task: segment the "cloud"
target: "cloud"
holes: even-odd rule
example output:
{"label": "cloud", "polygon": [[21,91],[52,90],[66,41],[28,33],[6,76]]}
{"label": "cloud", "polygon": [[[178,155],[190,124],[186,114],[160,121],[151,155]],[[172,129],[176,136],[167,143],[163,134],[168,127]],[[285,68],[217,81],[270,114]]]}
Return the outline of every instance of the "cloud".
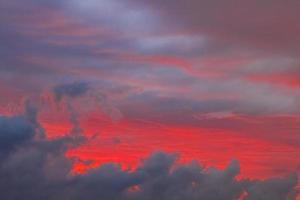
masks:
{"label": "cloud", "polygon": [[[154,121],[163,124],[182,125],[234,131],[281,142],[292,141],[299,145],[297,136],[299,120],[298,98],[299,91],[288,88],[277,88],[277,84],[298,87],[299,71],[286,68],[291,63],[285,63],[286,57],[298,57],[299,49],[298,3],[291,1],[282,2],[277,0],[259,3],[251,1],[240,2],[233,0],[225,1],[211,0],[166,1],[162,0],[145,1],[146,7],[134,0],[118,2],[113,0],[100,2],[92,0],[86,2],[73,0],[66,4],[56,0],[28,0],[25,4],[17,0],[3,0],[0,4],[0,23],[4,28],[0,32],[2,44],[0,48],[0,81],[6,92],[1,99],[5,105],[13,99],[40,92],[54,83],[58,84],[53,90],[56,101],[81,97],[89,93],[90,85],[84,82],[62,84],[60,80],[104,80],[123,87],[141,88],[119,99],[112,99],[109,86],[92,85],[101,92],[89,98],[97,101],[103,112],[115,120],[125,117],[127,121],[137,119]],[[25,115],[10,117],[0,116],[0,180],[3,199],[115,199],[202,199],[234,198],[244,191],[248,192],[247,199],[284,199],[295,184],[295,177],[290,177],[265,181],[236,181],[235,176],[239,167],[234,163],[224,170],[204,169],[196,164],[178,165],[174,164],[175,156],[162,153],[152,155],[138,169],[131,172],[122,170],[116,164],[106,165],[81,175],[71,175],[73,160],[63,156],[69,145],[77,145],[72,136],[49,141],[42,137],[36,138],[42,130],[36,119],[36,112],[29,104]],[[69,101],[67,107],[73,127],[71,133],[82,133],[78,117],[83,114],[76,109],[85,108],[86,103],[76,107]],[[276,115],[295,115],[289,119],[276,118]],[[298,68],[299,58],[294,58],[293,67]],[[278,67],[284,69],[284,73],[275,71]],[[275,154],[287,153],[285,148]],[[266,63],[258,62],[269,59],[273,62]],[[70,4],[76,5],[75,11]],[[127,131],[123,128],[117,131]]]}
{"label": "cloud", "polygon": [[[86,199],[93,200],[99,199],[108,200],[116,199],[121,200],[151,200],[155,199],[168,200],[195,200],[199,199],[216,200],[234,200],[239,198],[243,193],[247,193],[245,200],[268,200],[272,199],[277,200],[295,199],[297,178],[293,175],[286,177],[269,179],[264,181],[241,179],[236,178],[240,171],[238,161],[233,161],[223,170],[204,167],[195,161],[185,164],[178,164],[178,155],[159,152],[154,153],[147,158],[134,170],[125,170],[115,163],[109,163],[89,170],[82,174],[72,174],[72,167],[77,158],[68,158],[64,155],[68,149],[82,144],[82,138],[72,135],[51,140],[33,137],[36,133],[29,120],[23,116],[9,118],[4,116],[0,120],[0,149],[10,149],[11,153],[5,157],[0,157],[0,193],[2,198],[6,200],[38,200],[42,199],[55,200],[63,200],[67,199],[76,200]],[[5,135],[10,137],[1,137]]]}
{"label": "cloud", "polygon": [[291,199],[295,199],[296,193],[294,192],[290,192],[287,196],[288,191],[290,191],[290,187],[293,187],[297,181],[297,180],[296,176],[290,176],[289,178],[283,179],[271,179],[255,183],[250,185],[248,189],[249,194],[246,198],[246,200],[268,199],[277,200],[285,199],[289,200]]}
{"label": "cloud", "polygon": [[83,82],[74,82],[74,83],[58,85],[54,87],[53,91],[55,96],[56,101],[60,101],[63,97],[73,97],[73,98],[84,95],[89,89],[89,87],[87,83]]}
{"label": "cloud", "polygon": [[80,126],[79,115],[78,111],[75,109],[73,104],[72,103],[72,99],[75,98],[85,95],[90,89],[89,85],[85,82],[72,82],[74,83],[64,84],[58,85],[53,88],[53,92],[55,99],[56,102],[60,102],[65,96],[67,99],[66,104],[69,114],[69,120],[73,127],[72,126],[71,134],[76,135],[80,135],[83,131]]}
{"label": "cloud", "polygon": [[219,1],[221,0],[201,0],[173,1],[159,0],[151,1],[144,0],[145,6],[153,7],[153,10],[158,10],[164,17],[165,22],[175,29],[184,28],[195,34],[203,34],[218,40],[219,43],[225,43],[231,45],[238,45],[258,48],[262,48],[278,52],[299,55],[299,47],[296,46],[295,42],[300,30],[297,21],[299,17],[299,3],[293,0],[285,2],[280,0],[259,2],[255,2],[248,0],[242,3],[235,0]]}
{"label": "cloud", "polygon": [[[70,120],[74,127],[74,131],[77,132],[81,132],[79,127],[78,114],[72,103],[71,104],[72,99],[74,99],[78,97],[88,96],[89,98],[85,103],[86,105],[86,102],[90,102],[91,104],[95,104],[100,107],[101,111],[105,113],[107,115],[113,120],[119,120],[123,117],[121,112],[111,103],[111,99],[109,99],[109,93],[107,93],[108,88],[97,90],[96,89],[91,87],[88,83],[84,82],[72,82],[74,83],[70,83],[58,85],[53,88],[53,92],[54,96],[56,102],[60,102],[63,97],[67,97],[68,98],[67,103],[67,107],[69,111],[70,115]],[[123,92],[122,91],[121,87],[119,92]],[[89,95],[86,94],[90,91],[91,91]]]}
{"label": "cloud", "polygon": [[4,154],[8,153],[13,150],[16,146],[31,139],[34,135],[33,133],[34,129],[34,128],[31,123],[30,123],[22,116],[18,116],[10,117],[0,116],[0,147],[1,155]]}

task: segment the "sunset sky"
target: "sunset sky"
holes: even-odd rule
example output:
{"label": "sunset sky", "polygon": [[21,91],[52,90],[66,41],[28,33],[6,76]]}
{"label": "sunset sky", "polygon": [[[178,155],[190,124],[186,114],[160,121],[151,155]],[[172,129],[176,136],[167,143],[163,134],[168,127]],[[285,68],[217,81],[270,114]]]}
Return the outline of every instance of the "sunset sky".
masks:
{"label": "sunset sky", "polygon": [[[199,200],[294,200],[298,189],[296,177],[300,169],[300,1],[294,0],[65,0],[0,0],[0,180],[0,197],[10,187],[12,192],[6,195],[3,200],[83,199],[120,200]],[[221,197],[195,194],[189,190],[185,191],[187,196],[169,196],[169,192],[159,197],[150,195],[162,195],[150,184],[136,180],[116,192],[109,193],[94,193],[85,183],[93,185],[127,181],[132,176],[136,177],[140,170],[147,171],[154,163],[169,163],[169,178],[183,187],[185,181],[173,174],[172,168],[188,169],[202,172],[208,176],[207,180],[232,175],[230,180],[236,184],[233,191],[227,183]],[[15,192],[23,185],[31,185],[27,178],[15,180],[15,172],[21,168],[26,175],[32,173],[41,165],[48,167],[33,182],[38,185],[36,180],[52,179],[49,184],[57,184],[55,176],[79,176],[78,181],[83,183],[68,189],[58,197],[25,189]],[[104,179],[89,182],[91,177],[98,171]],[[27,164],[38,155],[49,160]],[[199,163],[201,169],[195,169],[191,163]],[[257,180],[245,185],[242,180]],[[269,196],[259,197],[264,193],[268,194],[268,190],[272,191]],[[194,187],[196,180],[186,181]],[[218,172],[210,172],[211,167]],[[167,185],[173,188],[172,181]],[[109,196],[115,193],[122,196]],[[112,172],[114,179],[109,179]]]}

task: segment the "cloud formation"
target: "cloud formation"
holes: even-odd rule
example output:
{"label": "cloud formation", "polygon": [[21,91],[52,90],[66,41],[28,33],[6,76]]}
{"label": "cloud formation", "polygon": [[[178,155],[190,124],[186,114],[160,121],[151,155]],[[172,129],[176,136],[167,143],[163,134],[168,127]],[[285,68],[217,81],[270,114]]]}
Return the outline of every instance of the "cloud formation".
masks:
{"label": "cloud formation", "polygon": [[[135,159],[155,149],[179,150],[189,158],[201,158],[219,163],[238,155],[242,168],[246,167],[254,177],[285,174],[298,169],[299,163],[300,85],[299,34],[299,3],[295,0],[252,1],[224,0],[188,0],[184,1],[148,0],[88,0],[84,1],[72,0],[66,2],[58,0],[1,0],[0,5],[0,59],[0,114],[10,113],[9,107],[16,107],[27,97],[43,96],[48,102],[48,94],[54,95],[55,102],[64,108],[46,105],[40,117],[41,123],[45,124],[45,130],[38,126],[36,112],[29,104],[26,116],[0,117],[0,123],[3,130],[0,134],[3,152],[12,152],[36,138],[36,131],[42,140],[52,130],[59,135],[71,126],[73,135],[100,133],[104,143],[117,144],[103,147],[100,139],[92,142],[78,151],[84,156],[97,160],[117,160],[122,163]],[[253,192],[248,197],[256,198]],[[113,139],[120,142],[107,142]],[[22,129],[24,134],[17,135]]]}
{"label": "cloud formation", "polygon": [[89,89],[89,87],[87,83],[83,82],[74,82],[74,83],[58,85],[54,87],[53,91],[55,96],[56,101],[60,101],[64,96],[67,97],[73,98],[84,95]]}
{"label": "cloud formation", "polygon": [[237,161],[233,161],[223,170],[204,167],[195,161],[185,164],[178,164],[176,155],[159,152],[154,153],[146,159],[135,170],[125,170],[115,163],[104,164],[80,174],[73,174],[72,167],[76,158],[68,158],[64,155],[68,149],[82,144],[82,138],[72,135],[54,139],[53,140],[34,138],[35,133],[34,125],[27,119],[26,114],[16,117],[1,117],[0,126],[1,141],[0,145],[1,153],[3,149],[7,150],[6,157],[0,156],[0,187],[1,197],[6,200],[28,199],[33,200],[37,199],[62,200],[69,199],[76,200],[87,199],[91,200],[98,199],[109,200],[113,199],[130,200],[151,200],[155,199],[168,200],[195,200],[199,199],[220,200],[236,200],[244,194],[243,200],[271,199],[278,200],[295,200],[297,177],[293,175],[283,178],[275,178],[263,181],[235,178],[239,173],[239,165]]}

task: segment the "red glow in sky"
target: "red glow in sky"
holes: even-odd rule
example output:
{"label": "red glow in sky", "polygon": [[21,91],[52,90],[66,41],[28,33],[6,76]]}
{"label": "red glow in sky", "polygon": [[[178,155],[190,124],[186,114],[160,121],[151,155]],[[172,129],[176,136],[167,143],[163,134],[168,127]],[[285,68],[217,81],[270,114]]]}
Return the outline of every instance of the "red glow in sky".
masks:
{"label": "red glow in sky", "polygon": [[300,161],[300,27],[300,3],[295,1],[238,1],[234,0],[214,1],[207,0],[169,1],[104,0],[102,1],[90,0],[85,1],[73,0],[63,3],[57,0],[40,2],[31,0],[25,5],[17,0],[4,0],[0,5],[0,23],[2,27],[0,31],[0,116],[10,116],[18,114],[23,110],[23,102],[29,99],[38,106],[38,121],[44,128],[47,138],[52,139],[71,134],[81,134],[87,137],[87,142],[67,151],[67,156],[80,159],[74,167],[78,171],[94,168],[105,163],[118,163],[125,169],[139,167],[140,161],[154,152],[161,151],[180,154],[180,163],[186,163],[192,160],[198,160],[203,166],[213,166],[224,169],[232,159],[240,163],[241,170],[240,177],[247,177],[251,179],[266,179],[270,177],[282,177],[292,173],[299,173]]}

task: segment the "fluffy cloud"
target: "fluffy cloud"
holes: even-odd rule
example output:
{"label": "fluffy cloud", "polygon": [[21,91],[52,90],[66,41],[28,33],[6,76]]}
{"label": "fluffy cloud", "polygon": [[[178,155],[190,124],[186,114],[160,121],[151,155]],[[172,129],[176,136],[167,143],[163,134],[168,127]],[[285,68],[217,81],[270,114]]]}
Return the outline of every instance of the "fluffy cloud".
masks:
{"label": "fluffy cloud", "polygon": [[194,200],[198,199],[217,200],[235,200],[245,194],[244,200],[255,200],[259,199],[266,200],[274,199],[278,200],[295,199],[297,178],[293,175],[283,178],[276,178],[263,181],[242,179],[236,179],[240,169],[237,161],[233,161],[223,170],[212,168],[205,168],[195,161],[185,164],[177,164],[177,155],[160,152],[154,153],[146,159],[134,170],[124,170],[116,163],[105,164],[81,174],[73,174],[72,167],[76,158],[67,158],[64,153],[70,148],[80,145],[84,141],[82,136],[67,136],[51,140],[33,137],[36,133],[36,125],[29,120],[27,111],[24,115],[17,117],[1,117],[0,130],[1,140],[0,149],[10,149],[10,154],[0,159],[0,191],[2,199],[7,200],[33,200],[37,199],[60,200],[66,199],[75,200],[87,199],[91,200],[96,199],[110,200],[114,199],[129,200],[151,200],[155,199],[168,200]]}

